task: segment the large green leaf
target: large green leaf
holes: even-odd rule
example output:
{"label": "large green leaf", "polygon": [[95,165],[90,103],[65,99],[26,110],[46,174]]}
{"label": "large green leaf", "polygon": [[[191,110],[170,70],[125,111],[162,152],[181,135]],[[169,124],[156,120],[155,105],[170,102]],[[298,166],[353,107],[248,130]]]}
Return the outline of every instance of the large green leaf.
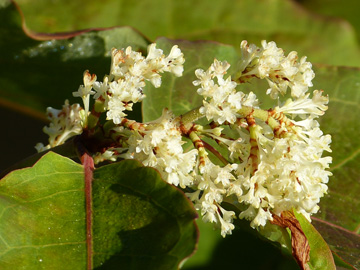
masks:
{"label": "large green leaf", "polygon": [[[95,169],[93,187],[93,225],[92,229],[94,266],[100,269],[116,269],[120,268],[131,269],[176,269],[181,261],[193,253],[197,240],[197,231],[194,221],[197,215],[192,205],[181,191],[163,181],[158,173],[153,169],[143,167],[139,162],[130,160]],[[0,181],[0,269],[85,269],[87,263],[86,216],[84,186],[84,170],[82,166],[64,157],[49,151],[33,167],[14,171]]]}
{"label": "large green leaf", "polygon": [[[190,0],[145,0],[139,1],[109,0],[105,1],[87,0],[73,1],[69,0],[55,1],[39,0],[35,2],[26,0],[18,0],[19,5],[24,11],[29,27],[37,31],[47,32],[70,31],[92,27],[106,27],[118,25],[128,25],[138,29],[152,39],[162,36],[192,40],[214,40],[238,47],[241,40],[247,39],[251,42],[257,42],[263,39],[273,40],[288,51],[295,50],[309,56],[310,61],[330,64],[359,66],[360,60],[359,50],[354,30],[344,21],[318,16],[306,10],[292,0],[244,0],[240,1],[228,0],[223,1],[207,0],[194,1]],[[351,4],[351,9],[356,10]]]}

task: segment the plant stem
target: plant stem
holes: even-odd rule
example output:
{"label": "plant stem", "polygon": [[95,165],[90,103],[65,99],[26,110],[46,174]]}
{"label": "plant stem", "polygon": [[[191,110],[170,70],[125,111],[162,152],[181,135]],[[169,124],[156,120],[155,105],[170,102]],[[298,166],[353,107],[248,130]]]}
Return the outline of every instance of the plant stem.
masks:
{"label": "plant stem", "polygon": [[259,119],[267,123],[272,129],[273,130],[279,129],[280,125],[278,121],[273,117],[270,114],[268,110],[264,110],[259,108],[255,108],[247,106],[242,106],[242,107],[238,112],[241,116],[246,117],[251,116],[255,118]]}
{"label": "plant stem", "polygon": [[[275,118],[271,116],[268,110],[264,110],[259,108],[255,108],[248,106],[242,106],[240,110],[237,113],[244,117],[251,115],[255,118],[257,118],[265,122],[267,122],[270,127],[274,130],[276,130],[280,125],[278,121]],[[181,121],[184,126],[188,126],[188,125],[193,123],[203,117],[205,116],[199,112],[201,111],[199,111],[202,106],[200,106],[180,116]]]}
{"label": "plant stem", "polygon": [[205,116],[199,112],[201,111],[199,111],[202,106],[200,106],[180,116],[179,117],[183,125],[186,126],[186,125],[194,123],[197,120]]}
{"label": "plant stem", "polygon": [[198,167],[201,173],[203,167],[205,166],[205,162],[206,158],[208,155],[205,149],[203,142],[195,131],[191,131],[193,132],[190,132],[189,137],[191,140],[194,146],[198,151],[199,155],[198,154],[199,160],[199,165]]}
{"label": "plant stem", "polygon": [[229,163],[216,149],[206,142],[202,140],[202,144],[203,143],[205,148],[207,149],[213,154],[225,165],[227,165]]}
{"label": "plant stem", "polygon": [[93,254],[92,247],[92,192],[92,185],[94,165],[94,162],[92,158],[88,153],[84,153],[81,158],[81,161],[84,167],[85,187],[85,192],[86,214],[86,231],[87,253],[87,269],[90,270],[92,269],[92,252]]}
{"label": "plant stem", "polygon": [[86,208],[86,232],[87,254],[87,270],[92,270],[92,258],[93,254],[92,241],[93,241],[92,234],[92,188],[93,172],[95,168],[93,159],[86,148],[82,141],[80,137],[78,137],[74,142],[77,151],[84,169],[85,202]]}

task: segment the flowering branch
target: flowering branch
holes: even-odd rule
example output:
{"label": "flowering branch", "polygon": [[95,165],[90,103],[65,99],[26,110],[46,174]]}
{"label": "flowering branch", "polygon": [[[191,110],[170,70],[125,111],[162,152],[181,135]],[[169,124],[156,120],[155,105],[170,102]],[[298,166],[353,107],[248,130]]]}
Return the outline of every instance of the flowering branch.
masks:
{"label": "flowering branch", "polygon": [[[330,152],[331,136],[323,134],[316,119],[324,114],[327,109],[328,97],[322,95],[322,91],[315,90],[311,95],[308,91],[314,76],[310,63],[303,57],[299,60],[296,52],[291,52],[288,56],[273,42],[262,41],[262,47],[249,45],[244,40],[241,44],[242,55],[235,78],[225,77],[230,66],[228,62],[215,60],[207,70],[197,69],[195,73],[196,79],[193,84],[198,87],[197,92],[203,99],[202,105],[176,118],[170,110],[164,109],[161,118],[147,123],[140,123],[126,118],[126,111],[131,111],[134,103],[141,102],[145,97],[143,90],[147,82],[156,87],[161,87],[161,73],[168,72],[180,77],[183,72],[184,55],[176,45],[167,56],[154,44],[150,44],[146,58],[129,47],[122,50],[113,49],[110,73],[100,81],[88,72],[84,71],[84,84],[73,94],[82,98],[84,104],[83,108],[78,104],[69,105],[67,101],[61,110],[48,108],[48,117],[51,122],[43,131],[49,135],[49,145],[37,144],[37,150],[43,151],[62,144],[74,136],[80,137],[96,164],[105,161],[115,161],[123,159],[135,159],[158,170],[165,181],[171,184],[192,190],[188,195],[202,215],[204,221],[213,223],[220,228],[223,237],[234,230],[233,220],[236,214],[221,207],[223,201],[243,207],[238,217],[248,219],[252,228],[262,227],[285,211],[293,209],[302,214],[310,221],[310,216],[318,211],[319,200],[326,192],[328,179],[331,174],[328,170],[331,158],[322,156],[324,151]],[[273,108],[263,110],[254,92],[245,93],[237,89],[238,85],[254,79],[265,79],[270,87],[264,90],[274,102]],[[190,139],[193,147],[187,150],[183,148],[185,138]],[[204,127],[198,123],[200,118],[206,118],[208,122]],[[90,102],[91,95],[95,101],[91,109]],[[207,143],[207,139],[214,141],[214,146]],[[101,120],[106,113],[106,122]]]}

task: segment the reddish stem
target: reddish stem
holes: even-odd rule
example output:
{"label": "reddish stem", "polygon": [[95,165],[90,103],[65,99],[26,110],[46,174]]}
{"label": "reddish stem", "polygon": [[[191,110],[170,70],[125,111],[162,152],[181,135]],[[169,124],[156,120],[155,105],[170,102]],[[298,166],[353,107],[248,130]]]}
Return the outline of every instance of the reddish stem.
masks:
{"label": "reddish stem", "polygon": [[93,177],[94,163],[93,159],[89,154],[85,152],[81,157],[81,161],[84,167],[85,181],[85,188],[86,210],[86,232],[87,252],[87,269],[90,270],[92,269],[92,181]]}
{"label": "reddish stem", "polygon": [[215,155],[224,165],[227,165],[229,163],[216,149],[206,142],[202,140],[201,140],[205,148]]}

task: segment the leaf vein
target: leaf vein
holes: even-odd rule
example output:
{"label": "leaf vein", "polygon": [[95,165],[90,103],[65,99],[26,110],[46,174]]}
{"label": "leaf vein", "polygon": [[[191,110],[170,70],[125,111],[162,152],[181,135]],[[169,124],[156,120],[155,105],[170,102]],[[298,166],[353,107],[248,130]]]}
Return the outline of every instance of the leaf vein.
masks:
{"label": "leaf vein", "polygon": [[360,153],[360,148],[359,148],[346,158],[337,164],[331,167],[330,170],[332,172],[340,168],[346,164],[348,162],[356,158]]}
{"label": "leaf vein", "polygon": [[85,241],[82,241],[78,242],[73,242],[57,243],[37,245],[31,245],[17,246],[13,246],[9,248],[3,252],[0,253],[0,256],[2,256],[11,251],[15,249],[35,248],[37,249],[49,247],[60,246],[71,245],[86,244],[86,242]]}
{"label": "leaf vein", "polygon": [[351,101],[343,100],[336,98],[331,98],[330,101],[330,103],[334,102],[341,103],[346,105],[350,105],[355,106],[360,108],[358,101]]}
{"label": "leaf vein", "polygon": [[34,179],[38,179],[44,177],[48,178],[49,176],[62,175],[82,174],[83,174],[82,170],[81,172],[57,172],[53,173],[37,174],[33,177],[26,177],[29,179],[26,181],[22,181],[15,184],[11,185],[12,188],[20,185],[25,184],[34,180]]}
{"label": "leaf vein", "polygon": [[78,191],[84,191],[81,189],[71,189],[73,190],[69,190],[56,192],[47,196],[35,199],[30,201],[26,201],[27,203],[31,203],[34,202],[39,201],[50,198],[54,196],[56,196],[62,194]]}

